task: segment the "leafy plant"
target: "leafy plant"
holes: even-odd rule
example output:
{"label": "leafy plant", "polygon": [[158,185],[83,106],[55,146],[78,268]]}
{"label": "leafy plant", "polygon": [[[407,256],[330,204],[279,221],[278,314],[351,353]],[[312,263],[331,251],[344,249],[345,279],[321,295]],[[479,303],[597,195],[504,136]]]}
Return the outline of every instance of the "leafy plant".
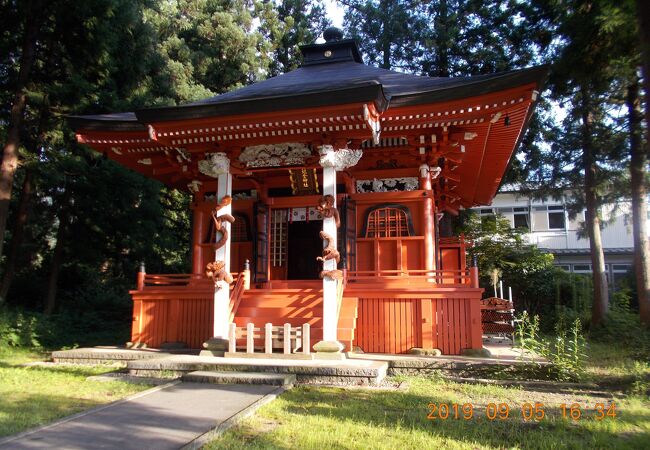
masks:
{"label": "leafy plant", "polygon": [[[585,369],[586,351],[586,340],[582,331],[582,325],[580,319],[575,319],[568,330],[563,319],[558,321],[555,328],[555,335],[551,338],[541,337],[539,333],[539,316],[530,317],[525,311],[518,317],[516,333],[521,351],[520,359],[527,365],[527,369],[538,369],[536,373],[540,374],[549,379],[561,381],[578,381],[583,377]],[[549,364],[543,366],[536,357],[541,357],[547,360]]]}

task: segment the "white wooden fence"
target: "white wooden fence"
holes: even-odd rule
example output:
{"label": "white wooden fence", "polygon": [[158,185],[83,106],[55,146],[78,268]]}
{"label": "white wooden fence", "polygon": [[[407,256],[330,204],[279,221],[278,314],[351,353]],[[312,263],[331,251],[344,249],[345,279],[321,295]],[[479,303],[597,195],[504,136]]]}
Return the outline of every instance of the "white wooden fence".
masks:
{"label": "white wooden fence", "polygon": [[252,323],[247,324],[246,327],[238,327],[232,322],[229,327],[229,353],[237,353],[237,340],[246,339],[246,353],[249,354],[255,353],[255,340],[264,339],[263,353],[268,354],[272,354],[274,348],[282,349],[283,354],[288,354],[297,353],[300,349],[302,354],[310,355],[310,325],[306,323],[299,327],[292,327],[287,322],[282,326],[274,326],[270,323],[265,324],[264,328],[255,327]]}

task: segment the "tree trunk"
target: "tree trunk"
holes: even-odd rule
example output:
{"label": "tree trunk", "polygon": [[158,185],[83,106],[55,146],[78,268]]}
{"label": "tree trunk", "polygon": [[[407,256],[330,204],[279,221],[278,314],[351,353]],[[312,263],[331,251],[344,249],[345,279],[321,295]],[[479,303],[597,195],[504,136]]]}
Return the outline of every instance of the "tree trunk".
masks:
{"label": "tree trunk", "polygon": [[65,247],[65,243],[70,213],[70,209],[68,203],[68,194],[65,193],[58,219],[59,219],[59,226],[57,232],[56,242],[51,263],[50,274],[48,280],[47,294],[45,301],[44,314],[49,315],[53,313],[56,306],[56,299],[58,284],[58,280],[62,266]]}
{"label": "tree trunk", "polygon": [[639,26],[640,46],[642,54],[643,85],[645,94],[645,101],[646,105],[645,109],[646,129],[646,146],[645,151],[647,156],[649,150],[647,146],[650,146],[650,2],[647,0],[636,0],[637,15]]}
{"label": "tree trunk", "polygon": [[18,154],[20,142],[20,135],[26,103],[26,89],[30,76],[35,54],[37,38],[39,28],[40,6],[38,0],[28,2],[23,43],[18,76],[16,83],[7,134],[7,140],[3,148],[2,161],[0,168],[0,259],[2,254],[8,214],[12,191],[14,174],[18,166]]}
{"label": "tree trunk", "polygon": [[643,145],[641,125],[642,115],[639,94],[639,88],[638,79],[635,79],[632,84],[628,87],[627,96],[628,119],[630,135],[630,152],[631,160],[630,164],[631,182],[633,231],[634,243],[634,257],[640,318],[643,324],[650,327],[650,250],[648,246],[648,239],[646,234],[647,214],[647,192],[645,184],[645,176],[648,159]]}
{"label": "tree trunk", "polygon": [[27,223],[28,209],[32,199],[33,175],[33,170],[26,169],[22,187],[21,196],[18,205],[9,253],[5,264],[5,268],[0,289],[0,306],[5,302],[15,274],[16,264],[20,252],[20,248],[23,241],[25,225]]}
{"label": "tree trunk", "polygon": [[598,326],[603,322],[608,312],[609,300],[608,285],[606,276],[600,226],[599,209],[596,190],[597,181],[596,176],[597,169],[595,160],[592,130],[592,115],[588,99],[589,92],[584,87],[581,91],[582,98],[581,103],[583,160],[586,213],[586,222],[590,243],[593,284],[593,299],[591,325]]}
{"label": "tree trunk", "polygon": [[[32,200],[34,172],[32,168],[26,168],[21,192],[17,210],[9,253],[5,262],[5,268],[0,289],[0,306],[6,299],[15,275],[16,264],[20,254],[20,249],[23,242],[25,226],[28,218],[28,211]],[[49,109],[49,105],[46,95],[39,116],[39,122],[37,135],[33,145],[32,153],[39,159],[41,154],[41,147],[44,140],[45,131],[50,114]]]}

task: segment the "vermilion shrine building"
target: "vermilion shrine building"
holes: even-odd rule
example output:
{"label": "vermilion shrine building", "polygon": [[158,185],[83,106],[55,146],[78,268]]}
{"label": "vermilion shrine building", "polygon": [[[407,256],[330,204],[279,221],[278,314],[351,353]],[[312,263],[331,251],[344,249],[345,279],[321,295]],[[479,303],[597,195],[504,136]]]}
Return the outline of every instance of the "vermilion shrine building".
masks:
{"label": "vermilion shrine building", "polygon": [[[231,321],[238,327],[291,324],[294,328],[310,323],[311,340],[321,352],[358,347],[366,352],[403,353],[414,347],[438,348],[445,354],[459,354],[465,348],[482,348],[480,301],[477,270],[466,266],[464,242],[460,238],[440,237],[438,221],[443,214],[457,214],[458,209],[490,204],[525,128],[546,73],[543,67],[465,78],[434,78],[411,75],[364,65],[355,42],[329,30],[326,43],[302,46],[304,61],[299,69],[231,92],[191,104],[121,113],[70,118],[78,139],[122,165],[193,195],[192,274],[153,275],[141,273],[137,289],[131,292],[134,304],[132,341],[154,347],[179,342],[195,349],[211,337],[227,340]],[[214,282],[206,276],[206,266],[215,260],[223,263],[213,271],[219,281],[232,271],[236,282],[228,289],[227,280]],[[333,210],[316,208],[327,194],[334,201],[340,221]],[[246,259],[251,261],[251,272],[243,271]],[[337,247],[341,262],[333,258]]]}

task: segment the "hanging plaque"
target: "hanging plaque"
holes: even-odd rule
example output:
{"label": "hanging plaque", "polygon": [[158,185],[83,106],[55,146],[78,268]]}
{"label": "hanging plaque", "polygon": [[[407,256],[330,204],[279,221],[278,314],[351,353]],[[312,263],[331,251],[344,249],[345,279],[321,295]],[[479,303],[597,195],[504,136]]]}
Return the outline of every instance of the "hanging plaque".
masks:
{"label": "hanging plaque", "polygon": [[305,168],[301,169],[293,169],[289,170],[291,186],[293,195],[315,195],[319,194],[319,190],[316,169],[308,169]]}

